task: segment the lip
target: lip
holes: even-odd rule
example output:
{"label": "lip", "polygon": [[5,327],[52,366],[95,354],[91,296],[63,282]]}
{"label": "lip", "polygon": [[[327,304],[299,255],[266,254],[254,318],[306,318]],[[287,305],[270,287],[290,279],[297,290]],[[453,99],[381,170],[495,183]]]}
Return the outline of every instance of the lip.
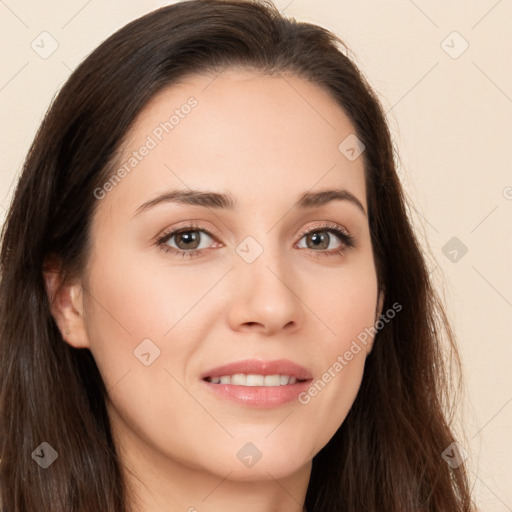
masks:
{"label": "lip", "polygon": [[[296,400],[299,394],[307,389],[313,377],[311,372],[305,368],[291,361],[283,359],[279,360],[267,361],[248,359],[216,367],[205,372],[201,376],[202,384],[211,392],[220,398],[229,400],[244,406],[266,409],[283,405]],[[224,375],[232,375],[237,373],[267,375],[288,375],[299,379],[296,383],[279,386],[247,386],[227,384],[215,384],[206,380],[207,377],[220,377]]]}

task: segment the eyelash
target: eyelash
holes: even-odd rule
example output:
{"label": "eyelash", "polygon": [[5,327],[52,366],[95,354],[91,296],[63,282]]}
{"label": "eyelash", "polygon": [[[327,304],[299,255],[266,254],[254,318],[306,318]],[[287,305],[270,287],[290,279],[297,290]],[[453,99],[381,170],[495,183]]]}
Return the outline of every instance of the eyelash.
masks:
{"label": "eyelash", "polygon": [[[157,238],[156,245],[165,252],[186,257],[196,257],[201,256],[205,249],[196,249],[188,251],[176,249],[165,244],[173,237],[179,234],[200,231],[204,232],[213,239],[216,237],[205,227],[201,225],[193,223],[189,225],[164,232],[161,237]],[[354,247],[355,243],[354,238],[340,226],[330,223],[313,228],[303,231],[300,235],[299,241],[305,236],[313,233],[324,232],[335,233],[342,243],[341,247],[329,251],[325,250],[318,251],[311,249],[308,250],[315,253],[315,257],[328,256],[338,256],[343,254],[347,248]]]}

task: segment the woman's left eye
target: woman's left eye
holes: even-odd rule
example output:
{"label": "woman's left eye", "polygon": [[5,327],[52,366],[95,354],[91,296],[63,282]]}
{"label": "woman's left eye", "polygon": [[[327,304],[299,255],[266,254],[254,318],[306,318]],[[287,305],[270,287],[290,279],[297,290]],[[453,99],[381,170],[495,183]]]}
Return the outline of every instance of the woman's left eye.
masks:
{"label": "woman's left eye", "polygon": [[[329,225],[302,232],[302,238],[306,238],[306,244],[312,241],[315,247],[320,247],[323,251],[316,251],[318,256],[323,255],[338,255],[343,254],[346,249],[354,246],[354,239],[349,233],[342,228],[335,225]],[[327,250],[331,242],[337,238],[338,240],[338,246]],[[332,236],[333,233],[335,237]]]}
{"label": "woman's left eye", "polygon": [[[202,238],[206,235],[207,238],[214,239],[213,235],[205,228],[200,226],[186,226],[163,234],[156,243],[163,251],[190,257],[202,255],[203,251],[209,247],[211,243],[201,247]],[[345,229],[335,225],[331,224],[315,228],[302,232],[300,240],[306,238],[306,244],[312,243],[313,247],[322,249],[320,251],[306,247],[316,253],[315,256],[326,255],[326,256],[343,254],[346,249],[354,246],[354,239]],[[335,248],[328,249],[332,241],[336,241],[336,237],[338,240],[338,244]],[[173,239],[176,246],[169,245]]]}

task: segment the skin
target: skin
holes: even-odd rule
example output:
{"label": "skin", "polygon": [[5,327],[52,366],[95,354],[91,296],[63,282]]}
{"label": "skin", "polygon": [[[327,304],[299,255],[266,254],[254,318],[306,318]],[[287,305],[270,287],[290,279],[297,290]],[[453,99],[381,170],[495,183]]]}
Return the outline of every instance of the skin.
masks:
{"label": "skin", "polygon": [[[243,359],[289,359],[309,369],[317,380],[368,326],[372,326],[381,308],[367,216],[349,201],[334,201],[314,209],[296,210],[292,206],[302,193],[337,187],[349,190],[367,210],[363,157],[350,161],[338,149],[340,142],[355,131],[347,116],[324,89],[286,73],[267,76],[251,70],[227,69],[218,76],[194,76],[157,94],[140,114],[128,136],[118,163],[123,164],[161,122],[193,96],[199,102],[126,177],[101,199],[92,221],[92,251],[81,279],[66,284],[54,299],[53,312],[66,342],[75,347],[89,347],[109,391],[108,411],[133,497],[133,511],[236,511],[242,502],[245,512],[302,511],[311,469],[311,460],[341,426],[359,390],[370,342],[306,406],[296,401],[269,409],[258,409],[231,402],[206,391],[199,374],[216,366]],[[233,211],[166,202],[133,216],[138,206],[170,189],[191,187],[232,194],[239,206]],[[169,228],[186,226],[192,219],[211,231],[213,238],[201,232],[200,257],[185,257],[164,252],[154,240]],[[331,232],[328,249],[316,248],[301,231],[312,229],[325,236],[325,223],[339,224],[353,236],[356,244],[340,254],[325,255],[343,243]],[[261,245],[263,253],[250,264],[234,250],[249,235]],[[161,354],[147,367],[133,353],[143,339],[151,339]],[[263,457],[249,469],[236,456],[247,442],[255,444]],[[166,243],[175,249],[187,247],[175,237]],[[49,292],[54,292],[57,279],[46,275]]]}

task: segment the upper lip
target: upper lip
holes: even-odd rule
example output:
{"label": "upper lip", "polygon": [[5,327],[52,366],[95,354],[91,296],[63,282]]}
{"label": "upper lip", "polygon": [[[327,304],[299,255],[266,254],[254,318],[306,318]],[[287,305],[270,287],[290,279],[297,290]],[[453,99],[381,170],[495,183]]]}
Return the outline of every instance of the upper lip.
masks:
{"label": "upper lip", "polygon": [[299,380],[307,380],[312,379],[312,375],[310,371],[303,367],[289,360],[283,359],[266,361],[254,359],[246,359],[239,361],[230,363],[213,368],[205,372],[201,376],[202,380],[208,377],[218,377],[243,373],[244,374],[273,375],[286,375],[295,377]]}

